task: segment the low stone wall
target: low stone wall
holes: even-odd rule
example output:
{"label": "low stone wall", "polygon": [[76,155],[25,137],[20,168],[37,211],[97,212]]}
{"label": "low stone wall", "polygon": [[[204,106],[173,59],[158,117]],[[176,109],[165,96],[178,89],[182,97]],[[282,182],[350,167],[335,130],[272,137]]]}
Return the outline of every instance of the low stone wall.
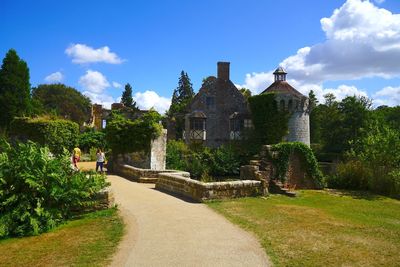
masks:
{"label": "low stone wall", "polygon": [[96,206],[96,209],[105,209],[113,207],[115,203],[115,200],[114,195],[110,187],[107,187],[103,189],[96,194],[94,200],[98,202]]}
{"label": "low stone wall", "polygon": [[155,170],[138,168],[130,165],[124,164],[115,164],[114,167],[114,172],[119,175],[130,180],[142,183],[156,183],[160,174],[163,173],[179,173],[180,175],[190,177],[190,174],[186,172],[174,170]]}
{"label": "low stone wall", "polygon": [[156,189],[176,194],[193,199],[193,200],[201,202],[205,200],[218,199],[232,198],[254,196],[262,195],[264,193],[264,189],[260,181],[246,180],[238,181],[205,183],[185,177],[178,173],[160,173],[156,185]]}

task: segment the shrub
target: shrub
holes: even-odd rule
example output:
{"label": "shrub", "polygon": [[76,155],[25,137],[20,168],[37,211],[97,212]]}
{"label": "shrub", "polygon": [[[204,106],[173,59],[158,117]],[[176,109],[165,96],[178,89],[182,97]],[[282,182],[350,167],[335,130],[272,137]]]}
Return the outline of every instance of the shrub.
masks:
{"label": "shrub", "polygon": [[51,119],[43,117],[39,118],[27,118],[15,118],[10,127],[10,136],[23,141],[30,140],[49,147],[52,152],[58,155],[62,154],[65,148],[70,151],[77,143],[77,139],[79,131],[79,125],[71,121],[59,119]]}
{"label": "shrub", "polygon": [[95,202],[91,201],[95,193],[107,185],[105,177],[92,173],[73,172],[68,154],[53,157],[47,147],[41,147],[33,142],[21,143],[11,146],[3,140],[0,147],[0,237],[34,235],[50,230],[71,216],[74,210],[92,206]]}
{"label": "shrub", "polygon": [[100,131],[89,130],[89,131],[83,133],[79,135],[78,140],[79,148],[88,153],[91,148],[101,148],[104,150],[106,147],[105,133]]}
{"label": "shrub", "polygon": [[240,166],[240,154],[237,153],[233,146],[222,146],[215,149],[211,149],[207,147],[199,146],[188,147],[183,141],[169,141],[167,145],[167,159],[166,157],[167,168],[180,170],[184,170],[190,172],[192,177],[199,180],[202,176],[207,177],[210,175],[217,176],[238,175]]}
{"label": "shrub", "polygon": [[113,112],[111,120],[107,124],[105,130],[107,144],[114,154],[121,154],[133,152],[146,151],[150,148],[150,142],[159,136],[162,128],[159,123],[161,120],[161,115],[154,110],[150,110],[141,117],[135,120],[126,119],[123,115]]}
{"label": "shrub", "polygon": [[363,165],[361,161],[355,160],[351,160],[346,162],[338,164],[337,169],[337,175],[332,175],[327,177],[327,186],[331,188],[343,189],[360,190],[369,190],[369,182],[371,178],[371,171]]}

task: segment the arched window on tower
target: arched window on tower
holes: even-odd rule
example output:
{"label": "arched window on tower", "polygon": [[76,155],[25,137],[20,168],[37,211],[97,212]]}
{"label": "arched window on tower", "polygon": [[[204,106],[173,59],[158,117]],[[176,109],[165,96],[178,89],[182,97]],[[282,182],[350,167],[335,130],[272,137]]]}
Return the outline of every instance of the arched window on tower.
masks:
{"label": "arched window on tower", "polygon": [[293,107],[293,101],[291,98],[288,102],[288,110],[291,111],[292,111]]}
{"label": "arched window on tower", "polygon": [[285,102],[282,98],[282,100],[280,100],[280,110],[283,110],[281,111],[285,110]]}

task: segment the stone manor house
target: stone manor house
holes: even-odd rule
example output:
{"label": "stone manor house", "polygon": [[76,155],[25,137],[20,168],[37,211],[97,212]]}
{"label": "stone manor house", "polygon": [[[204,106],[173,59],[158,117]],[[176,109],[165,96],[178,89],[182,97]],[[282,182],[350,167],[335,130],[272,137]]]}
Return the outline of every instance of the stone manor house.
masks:
{"label": "stone manor house", "polygon": [[[239,139],[243,130],[252,127],[251,116],[247,100],[231,81],[229,76],[230,70],[230,62],[217,62],[217,77],[211,76],[206,79],[199,91],[187,108],[187,113],[185,116],[185,122],[183,138],[186,143],[202,143],[207,146],[212,147],[217,147],[232,140]],[[281,66],[274,71],[275,81],[260,94],[275,93],[277,105],[280,109],[286,109],[291,113],[288,124],[288,135],[285,137],[286,141],[298,141],[310,145],[309,112],[309,101],[307,97],[303,95],[290,85],[286,80],[286,73]]]}

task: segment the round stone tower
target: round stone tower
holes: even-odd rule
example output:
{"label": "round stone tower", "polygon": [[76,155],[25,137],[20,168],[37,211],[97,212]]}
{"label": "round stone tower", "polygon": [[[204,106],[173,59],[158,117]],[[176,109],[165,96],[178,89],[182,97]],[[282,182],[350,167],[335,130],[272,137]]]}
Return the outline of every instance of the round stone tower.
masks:
{"label": "round stone tower", "polygon": [[309,109],[309,99],[294,88],[286,81],[286,76],[287,74],[282,67],[278,67],[274,72],[275,80],[268,88],[264,90],[261,94],[268,93],[274,93],[278,108],[282,110],[286,110],[291,114],[288,122],[288,135],[285,137],[286,141],[292,142],[297,141],[310,145]]}

